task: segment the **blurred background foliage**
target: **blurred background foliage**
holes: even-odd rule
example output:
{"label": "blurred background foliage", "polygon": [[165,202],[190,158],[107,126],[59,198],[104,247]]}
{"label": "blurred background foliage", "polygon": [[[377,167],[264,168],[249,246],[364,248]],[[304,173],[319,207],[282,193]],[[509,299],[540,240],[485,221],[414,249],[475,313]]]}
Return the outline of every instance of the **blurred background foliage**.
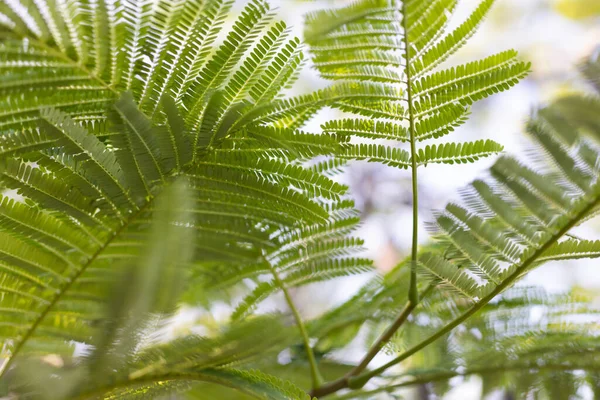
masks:
{"label": "blurred background foliage", "polygon": [[557,11],[565,16],[569,18],[576,19],[584,19],[590,17],[596,16],[600,14],[600,2],[593,0],[589,1],[585,0],[558,0],[555,5]]}

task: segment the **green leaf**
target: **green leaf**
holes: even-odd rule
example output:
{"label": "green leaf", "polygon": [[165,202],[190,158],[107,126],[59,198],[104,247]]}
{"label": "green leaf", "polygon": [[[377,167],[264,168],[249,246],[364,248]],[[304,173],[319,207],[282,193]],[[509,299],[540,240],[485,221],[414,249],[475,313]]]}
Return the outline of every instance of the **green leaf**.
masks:
{"label": "green leaf", "polygon": [[543,262],[559,260],[571,260],[583,258],[595,258],[600,256],[600,241],[592,240],[583,240],[569,239],[555,244],[551,247],[543,254],[542,254],[538,260],[539,262]]}
{"label": "green leaf", "polygon": [[479,294],[479,286],[475,280],[463,271],[440,257],[432,254],[424,253],[419,259],[418,265],[423,273],[435,284],[441,287],[455,292],[471,300],[475,300]]}
{"label": "green leaf", "polygon": [[417,156],[417,164],[426,166],[429,163],[459,164],[464,163],[468,163],[476,161],[480,158],[488,157],[503,151],[503,146],[491,140],[479,140],[474,142],[456,143],[448,143],[437,145],[427,145],[425,148],[419,149]]}
{"label": "green leaf", "polygon": [[[245,371],[243,370],[217,370],[206,373],[206,380],[213,380],[220,383],[225,386],[228,386],[247,394],[254,398],[268,400],[310,400],[310,396],[287,381],[282,380],[275,377],[256,370]],[[200,400],[206,398],[202,394],[203,390],[201,388],[196,392],[192,391],[187,398],[194,400]]]}
{"label": "green leaf", "polygon": [[466,42],[474,33],[489,11],[495,0],[483,0],[478,6],[462,24],[446,35],[438,42],[425,52],[419,58],[414,60],[414,64],[410,66],[411,70],[411,76],[419,76],[431,70],[441,63],[463,46]]}
{"label": "green leaf", "polygon": [[328,122],[321,126],[324,132],[336,133],[340,135],[348,135],[372,139],[382,139],[402,141],[409,141],[408,134],[406,127],[391,122],[381,121],[377,121],[362,119],[346,119],[342,120],[333,120]]}
{"label": "green leaf", "polygon": [[408,152],[402,149],[389,147],[390,146],[367,144],[362,144],[358,145],[352,145],[347,148],[345,152],[338,154],[338,157],[360,160],[366,160],[370,162],[378,162],[398,168],[402,168],[405,169],[410,168],[410,156]]}

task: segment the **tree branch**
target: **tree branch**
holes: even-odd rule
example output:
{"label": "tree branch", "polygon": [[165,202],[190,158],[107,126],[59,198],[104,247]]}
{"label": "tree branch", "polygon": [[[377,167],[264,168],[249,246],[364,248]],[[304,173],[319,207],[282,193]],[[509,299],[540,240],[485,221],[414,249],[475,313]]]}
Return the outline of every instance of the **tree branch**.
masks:
{"label": "tree branch", "polygon": [[[401,312],[393,322],[371,347],[368,352],[363,358],[360,363],[347,374],[347,377],[355,376],[361,373],[377,355],[391,339],[394,335],[406,321],[418,304],[418,301],[414,303],[409,301],[405,306]],[[420,297],[424,297],[432,290],[435,285],[429,285],[422,293]]]}
{"label": "tree branch", "polygon": [[[414,306],[409,302],[392,324],[378,339],[365,356],[361,362],[348,373],[341,378],[326,384],[311,391],[310,395],[316,397],[323,397],[329,394],[334,393],[342,389],[350,387],[349,384],[351,378],[358,375],[367,367],[370,362],[389,341],[395,332],[401,327],[418,303]],[[421,294],[418,299],[424,298],[435,286],[434,284],[430,284]]]}
{"label": "tree branch", "polygon": [[356,392],[352,392],[335,398],[338,400],[355,399],[358,397],[368,397],[375,394],[389,392],[393,391],[394,389],[411,386],[447,380],[459,376],[464,377],[470,375],[500,372],[504,372],[526,370],[558,370],[562,371],[587,370],[599,370],[600,366],[592,364],[590,365],[577,365],[551,364],[538,365],[529,363],[528,364],[503,365],[492,367],[482,367],[469,369],[463,372],[451,371],[445,371],[437,373],[428,374],[400,383],[368,391]]}
{"label": "tree branch", "polygon": [[[413,213],[412,224],[411,268],[409,292],[408,297],[409,306],[413,307],[407,312],[410,313],[418,303],[417,278],[416,269],[417,265],[418,235],[418,172],[415,131],[415,119],[413,113],[411,76],[410,67],[405,68],[406,74],[407,98],[407,107],[409,119],[410,150],[411,156],[412,190],[412,209]],[[406,23],[406,16],[402,20],[402,25],[404,32],[403,39],[405,47],[405,57],[407,66],[411,65],[409,44]],[[405,16],[405,4],[403,1],[401,13]]]}
{"label": "tree branch", "polygon": [[313,350],[310,344],[309,336],[300,314],[294,303],[292,298],[287,288],[277,272],[268,261],[265,260],[268,264],[279,287],[281,288],[287,303],[294,317],[297,326],[301,334],[310,367],[313,388],[317,388],[323,383],[323,379],[320,373],[314,354]]}

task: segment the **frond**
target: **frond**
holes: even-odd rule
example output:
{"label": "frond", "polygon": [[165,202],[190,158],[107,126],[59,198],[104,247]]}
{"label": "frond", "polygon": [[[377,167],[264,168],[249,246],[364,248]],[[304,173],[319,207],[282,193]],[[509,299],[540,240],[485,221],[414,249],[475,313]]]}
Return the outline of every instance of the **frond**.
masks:
{"label": "frond", "polygon": [[[593,323],[597,310],[587,306],[585,298],[542,295],[539,290],[515,285],[525,274],[549,261],[597,257],[598,242],[569,236],[571,229],[597,214],[599,200],[597,157],[599,150],[593,129],[595,102],[586,100],[584,129],[578,129],[579,118],[563,107],[559,102],[536,113],[527,129],[536,145],[534,162],[526,165],[513,157],[503,156],[492,167],[488,179],[475,181],[462,193],[462,202],[449,204],[443,211],[436,214],[434,223],[435,243],[420,249],[418,258],[419,288],[423,297],[411,323],[407,323],[389,346],[392,351],[410,354],[436,339],[436,344],[426,346],[427,352],[411,357],[411,364],[419,363],[436,371],[416,371],[415,380],[400,376],[398,383],[365,392],[366,399],[380,392],[398,393],[401,387],[431,382],[443,393],[449,378],[466,374],[481,374],[487,387],[508,387],[521,394],[542,386],[524,380],[539,376],[546,385],[552,379],[571,379],[573,370],[582,369],[586,376],[593,376],[597,355],[597,337]],[[384,276],[373,279],[352,298],[310,325],[315,335],[319,336],[323,351],[333,351],[354,339],[362,326],[370,332],[367,342],[371,343],[397,316],[406,296],[411,264],[407,259]],[[532,306],[544,313],[540,319],[531,320]],[[522,376],[524,386],[516,388],[507,383],[519,381]],[[567,349],[556,344],[568,342]],[[434,285],[429,292],[427,283]]]}
{"label": "frond", "polygon": [[30,238],[39,246],[43,247],[54,254],[60,254],[69,250],[74,251],[78,256],[91,254],[92,247],[84,234],[68,221],[62,221],[51,214],[44,213],[35,208],[17,201],[9,197],[2,196],[0,202],[0,215],[2,230],[8,232],[24,240]]}
{"label": "frond", "polygon": [[128,199],[128,188],[121,170],[114,153],[108,149],[96,136],[92,135],[71,119],[57,110],[46,109],[41,111],[41,130],[56,141],[53,145],[58,145],[77,157],[80,169],[84,171],[87,178],[104,193],[106,197],[121,207]]}
{"label": "frond", "polygon": [[[273,151],[279,151],[277,156],[291,160],[298,159],[306,159],[318,156],[327,156],[341,151],[348,140],[343,135],[329,134],[314,134],[295,129],[271,127],[256,125],[252,125],[245,128],[245,133],[248,137],[233,137],[228,140],[229,143],[224,143],[224,147],[230,143],[232,148],[242,151],[262,151],[266,152]],[[255,143],[256,140],[261,143]]]}
{"label": "frond", "polygon": [[409,141],[408,134],[406,127],[391,122],[381,121],[377,121],[362,119],[346,119],[342,120],[333,120],[328,122],[321,126],[324,132],[337,133],[335,134],[354,136],[372,139],[382,139],[402,141]]}
{"label": "frond", "polygon": [[[582,128],[583,132],[595,140],[597,140],[596,132],[600,129],[594,110],[600,106],[600,101],[597,97],[574,95],[568,95],[558,99],[554,104],[553,110],[544,110],[540,111],[540,117],[544,119],[553,121],[557,131],[563,140],[573,139],[567,134],[571,129],[579,127]],[[558,128],[560,122],[563,126]],[[568,120],[563,117],[568,115]],[[591,163],[593,167],[595,163]]]}
{"label": "frond", "polygon": [[[308,15],[307,20],[305,34],[305,41],[310,42],[313,40],[318,40],[331,32],[343,29],[345,25],[362,19],[368,16],[380,16],[385,17],[391,15],[394,10],[392,3],[386,0],[372,0],[357,2],[347,7],[338,9],[329,9],[316,12]],[[368,36],[369,33],[361,32],[361,36]]]}
{"label": "frond", "polygon": [[411,76],[420,77],[440,64],[461,48],[476,31],[478,27],[484,19],[494,2],[494,0],[483,0],[464,22],[454,30],[447,34],[432,46],[419,57],[414,59],[414,63],[411,67]]}
{"label": "frond", "polygon": [[305,193],[310,197],[323,197],[327,199],[339,200],[341,195],[345,194],[347,188],[344,186],[330,179],[312,172],[313,171],[277,160],[273,160],[265,158],[258,160],[251,155],[233,151],[231,152],[209,153],[204,161],[198,163],[198,169],[203,170],[218,166],[225,169],[238,170],[243,174],[254,175],[259,179],[284,187],[294,187]]}
{"label": "frond", "polygon": [[558,243],[557,243],[551,247],[543,254],[542,254],[538,260],[540,263],[543,262],[559,260],[570,260],[584,258],[594,258],[598,257],[598,251],[600,248],[600,244],[598,241],[569,239]]}
{"label": "frond", "polygon": [[[234,1],[102,0],[0,0],[0,312],[0,340],[6,360],[0,370],[7,390],[35,398],[56,386],[55,398],[148,398],[172,394],[200,399],[207,384],[217,384],[254,397],[272,399],[308,399],[306,392],[285,380],[287,367],[278,362],[283,348],[289,350],[294,368],[304,369],[308,363],[350,343],[367,323],[367,343],[396,315],[408,291],[411,267],[419,268],[422,303],[389,347],[419,350],[424,338],[441,339],[410,366],[440,368],[435,374],[411,369],[412,380],[395,379],[386,391],[418,382],[442,384],[455,375],[480,374],[488,387],[503,387],[492,380],[499,369],[514,372],[525,394],[536,372],[545,392],[565,397],[576,388],[574,370],[597,385],[597,376],[588,372],[598,366],[596,328],[568,320],[598,315],[574,297],[561,298],[523,289],[508,290],[526,273],[548,261],[600,257],[600,242],[567,236],[571,229],[600,212],[600,189],[598,101],[594,98],[568,97],[535,114],[527,128],[536,146],[535,167],[508,156],[500,157],[484,180],[478,180],[463,191],[462,200],[435,214],[436,242],[421,249],[415,264],[405,261],[385,276],[377,276],[341,306],[304,325],[288,290],[344,276],[374,272],[371,260],[362,257],[364,241],[352,236],[361,222],[346,186],[329,177],[353,159],[408,169],[435,163],[466,163],[499,153],[503,146],[490,140],[420,144],[447,135],[464,123],[473,103],[515,85],[530,69],[511,49],[452,69],[439,67],[470,38],[494,2],[483,0],[465,22],[449,34],[446,30],[457,0],[359,0],[349,6],[309,15],[305,36],[318,72],[336,84],[317,92],[289,98],[282,93],[295,82],[303,59],[301,46],[263,0],[248,1],[227,32],[221,32]],[[216,298],[236,307],[230,321],[202,323],[203,335],[189,334],[161,342],[154,337],[182,302],[194,302],[210,314]],[[293,330],[282,316],[255,316],[260,302],[281,291],[299,328]],[[301,130],[306,121],[327,105],[357,115],[325,123],[319,135]],[[594,60],[582,67],[592,85],[598,86]],[[544,316],[535,327],[528,316],[534,304]],[[65,364],[57,367],[41,361],[50,354]],[[73,342],[85,347],[84,355],[74,357]],[[303,340],[307,358],[294,354]],[[466,329],[450,332],[461,323]]]}
{"label": "frond", "polygon": [[333,210],[333,219],[325,225],[308,225],[291,230],[281,232],[276,236],[277,246],[266,253],[262,262],[244,271],[239,270],[232,273],[248,277],[257,277],[261,275],[273,275],[274,279],[259,283],[252,292],[238,304],[234,313],[234,318],[240,318],[248,314],[261,302],[269,296],[285,287],[296,287],[339,277],[369,272],[372,268],[372,262],[368,259],[356,257],[355,254],[362,250],[362,240],[347,236],[355,230],[359,221],[356,217],[351,203],[345,205],[341,203],[338,210]]}
{"label": "frond", "polygon": [[[533,376],[543,381],[535,385],[536,391],[543,387],[552,379],[568,378],[574,370],[581,369],[592,375],[597,357],[598,342],[595,328],[586,322],[597,314],[597,309],[585,306],[587,299],[572,295],[550,295],[540,288],[522,287],[508,291],[495,303],[489,305],[467,323],[463,332],[456,332],[449,340],[454,344],[449,348],[440,348],[439,358],[434,364],[424,359],[415,368],[391,387],[399,388],[425,382],[445,382],[455,376],[480,375],[484,382],[482,396],[497,388],[505,388],[520,394],[527,393],[534,388],[531,381],[523,387],[518,387]],[[543,316],[538,320],[531,320],[530,315],[532,305],[536,307]],[[575,391],[575,387],[561,386],[557,391],[566,395]],[[438,301],[448,301],[441,297]],[[567,345],[558,346],[559,342]]]}
{"label": "frond", "polygon": [[[237,390],[253,397],[272,400],[285,400],[289,399],[300,400],[310,400],[310,396],[305,391],[300,389],[288,381],[282,380],[274,376],[266,374],[257,370],[218,370],[211,374],[207,374],[209,378],[213,378],[216,381],[220,381]],[[196,399],[193,391],[186,396],[191,400]],[[197,392],[202,394],[202,388]]]}
{"label": "frond", "polygon": [[487,157],[498,153],[503,150],[503,146],[491,140],[479,140],[474,142],[458,143],[448,143],[437,145],[428,145],[424,148],[419,149],[417,157],[418,164],[426,166],[429,163],[459,164],[473,162],[481,158]]}
{"label": "frond", "polygon": [[[142,112],[163,123],[160,106],[164,96],[172,97],[178,106],[186,110],[185,119],[188,131],[196,133],[202,124],[206,100],[216,91],[224,90],[227,95],[221,98],[215,114],[216,130],[231,113],[231,108],[246,100],[267,104],[293,82],[302,59],[298,39],[287,39],[288,31],[281,21],[266,30],[273,17],[266,3],[256,0],[247,5],[223,44],[213,53],[212,49],[233,2],[212,0],[205,2],[127,1],[112,3],[101,0],[88,5],[81,3],[53,5],[41,0],[30,7],[20,7],[21,13],[7,13],[16,30],[3,32],[0,56],[8,66],[0,84],[0,92],[7,94],[29,91],[35,95],[3,103],[4,115],[0,115],[0,126],[34,128],[38,107],[56,107],[76,120],[84,122],[88,128],[106,120],[105,111],[122,92],[129,91]],[[54,74],[50,77],[44,72],[51,66]],[[5,9],[12,10],[11,5],[3,3]],[[204,135],[215,135],[213,131]]]}
{"label": "frond", "polygon": [[155,45],[149,37],[149,33],[151,25],[153,1],[149,0],[135,1],[129,1],[127,0],[122,3],[120,8],[117,13],[121,20],[121,24],[117,24],[116,29],[116,42],[120,50],[116,60],[118,68],[123,68],[115,78],[117,86],[123,91],[132,90],[138,83],[134,80],[136,75],[143,72],[146,68],[143,58],[145,48],[149,47],[150,49]]}
{"label": "frond", "polygon": [[45,135],[42,131],[36,129],[25,132],[12,132],[1,136],[2,145],[0,147],[0,154],[5,157],[22,154],[44,149],[50,147],[54,144],[54,139]]}
{"label": "frond", "polygon": [[422,119],[415,124],[415,139],[421,141],[433,138],[438,138],[448,134],[456,128],[466,122],[469,111],[467,107],[456,105],[455,106],[445,107],[444,110],[429,117]]}
{"label": "frond", "polygon": [[[198,78],[187,90],[190,100],[184,102],[190,112],[186,122],[192,130],[199,129],[199,116],[203,115],[203,110],[205,106],[205,96],[209,91],[219,87],[226,79],[260,32],[273,17],[267,13],[268,9],[267,4],[259,0],[254,0],[247,5],[239,18],[233,26],[225,41],[198,74]],[[225,103],[220,110],[222,110],[229,104]]]}
{"label": "frond", "polygon": [[478,78],[489,74],[498,73],[505,68],[517,63],[517,52],[513,50],[508,50],[478,61],[473,62],[437,72],[426,76],[414,82],[414,94],[420,97],[435,93],[441,93],[450,88],[454,89],[466,83],[475,84]]}
{"label": "frond", "polygon": [[[193,386],[199,383],[211,383],[231,388],[256,398],[281,399],[304,399],[308,398],[306,393],[289,382],[253,369],[244,368],[244,364],[273,352],[273,345],[287,343],[291,339],[289,329],[285,328],[276,318],[263,317],[220,330],[214,337],[204,337],[192,335],[162,344],[153,345],[126,355],[126,361],[116,373],[101,376],[92,373],[84,367],[94,366],[96,358],[87,356],[78,367],[80,373],[73,375],[66,374],[59,368],[54,368],[46,381],[36,381],[34,376],[17,376],[21,383],[33,387],[60,382],[71,389],[66,391],[70,397],[99,397],[104,399],[129,398],[147,398],[152,395],[177,393],[185,391],[187,398],[194,398]],[[259,340],[267,333],[272,341]]]}
{"label": "frond", "polygon": [[0,171],[0,181],[5,188],[16,190],[21,194],[34,201],[41,206],[57,212],[61,212],[76,219],[81,220],[99,230],[103,230],[108,227],[102,217],[95,216],[95,209],[91,200],[82,195],[80,191],[66,183],[57,179],[48,179],[48,174],[23,161],[8,158],[4,161]]}
{"label": "frond", "polygon": [[580,69],[583,74],[588,81],[594,86],[597,92],[600,92],[600,82],[599,84],[600,76],[600,62],[597,56],[595,56],[586,61],[581,65]]}
{"label": "frond", "polygon": [[351,145],[342,153],[338,154],[338,157],[359,160],[366,160],[370,162],[377,162],[399,168],[406,169],[411,167],[410,154],[406,151],[402,149],[389,147],[384,145],[364,144],[357,145]]}
{"label": "frond", "polygon": [[571,138],[562,140],[566,134],[564,121],[569,122],[572,117],[551,106],[547,111],[562,116],[558,119],[543,118],[549,113],[543,110],[541,119],[535,119],[528,124],[529,132],[537,145],[537,152],[546,154],[537,160],[540,165],[536,172],[512,157],[503,157],[491,168],[492,176],[487,182],[476,181],[463,194],[465,206],[451,204],[436,218],[436,224],[444,250],[444,267],[436,269],[452,277],[448,264],[454,265],[455,271],[466,268],[479,277],[479,301],[486,303],[510,286],[531,269],[547,261],[584,258],[596,258],[596,241],[563,238],[569,231],[593,214],[600,199],[598,191],[598,171],[586,165],[587,153],[599,151],[597,145],[585,140],[577,130],[570,131]]}
{"label": "frond", "polygon": [[[302,59],[298,39],[290,38],[284,23],[271,23],[273,16],[264,1],[249,2],[222,43],[212,52],[232,2],[100,1],[87,2],[37,1],[24,8],[14,2],[0,2],[1,12],[12,22],[0,32],[1,94],[0,188],[17,192],[18,200],[3,194],[0,203],[0,274],[1,308],[10,311],[0,333],[7,360],[2,373],[25,370],[33,355],[57,354],[72,361],[72,340],[96,347],[89,361],[115,383],[120,379],[139,348],[138,333],[148,322],[147,314],[170,312],[194,278],[227,289],[231,275],[215,276],[216,267],[263,278],[265,256],[291,287],[370,270],[370,261],[356,257],[361,241],[347,237],[357,223],[352,204],[345,197],[347,188],[304,163],[314,157],[340,152],[350,137],[336,134],[314,135],[301,131],[299,125],[331,99],[396,97],[398,92],[367,84],[362,94],[345,85],[301,98],[280,100],[281,90],[293,83]],[[230,367],[231,382],[258,396],[287,385],[278,381],[270,386],[267,379],[234,367],[247,353],[250,343],[233,349],[218,367]],[[313,229],[305,238],[327,229],[324,241],[303,245],[290,239],[308,225]],[[225,384],[225,378],[208,379],[208,370],[218,364],[215,358],[202,365],[208,381]],[[190,365],[188,373],[199,374],[201,363]],[[166,368],[157,379],[164,380],[173,369]],[[193,276],[179,276],[183,265]],[[99,396],[113,387],[96,387]],[[288,249],[277,256],[275,251],[283,245]],[[128,386],[127,396],[140,394]],[[65,382],[65,396],[74,388]],[[188,194],[170,192],[180,187]],[[135,280],[135,290],[125,287]]]}
{"label": "frond", "polygon": [[419,97],[415,102],[415,116],[419,118],[439,112],[445,111],[448,106],[452,106],[456,104],[467,106],[472,104],[477,101],[504,90],[506,90],[513,86],[526,76],[529,70],[530,66],[524,63],[519,63],[509,66],[505,69],[501,69],[470,78],[464,85],[456,84],[447,89],[433,90],[426,95]]}
{"label": "frond", "polygon": [[438,256],[426,253],[419,258],[419,266],[425,275],[429,277],[430,281],[436,285],[455,292],[470,299],[475,299],[479,293],[479,286],[474,279],[462,270],[449,262]]}
{"label": "frond", "polygon": [[352,113],[367,117],[387,119],[402,121],[405,120],[406,110],[403,104],[399,101],[382,102],[378,101],[344,100],[343,99],[335,103],[336,107],[343,111]]}
{"label": "frond", "polygon": [[[253,121],[257,123],[276,123],[290,119],[295,120],[296,113],[302,114],[308,110],[312,110],[331,104],[352,107],[357,103],[357,107],[366,107],[364,115],[371,116],[371,112],[388,112],[391,116],[394,111],[399,113],[404,109],[395,103],[402,100],[402,89],[392,87],[373,82],[343,82],[329,87],[318,92],[300,96],[294,98],[276,101],[268,105],[256,108],[241,118],[239,124]],[[382,111],[380,102],[386,103],[391,102],[391,106],[385,105]],[[402,119],[402,114],[393,114],[395,119]],[[374,107],[374,111],[369,107],[370,104]]]}
{"label": "frond", "polygon": [[273,100],[282,89],[290,88],[296,77],[296,72],[301,65],[303,58],[303,54],[300,50],[300,42],[296,39],[290,41],[283,47],[264,71],[262,78],[250,89],[249,93],[253,100],[258,104],[267,102]]}
{"label": "frond", "polygon": [[[139,111],[130,92],[125,92],[114,106],[114,112],[111,116],[111,121],[113,125],[113,130],[119,132],[118,136],[122,136],[118,140],[113,136],[117,150],[117,155],[132,152],[134,168],[124,165],[123,168],[137,170],[142,181],[151,184],[157,181],[164,180],[166,174],[174,167],[174,155],[166,139],[167,132],[163,129],[153,126],[152,121]],[[122,142],[128,143],[124,149]]]}
{"label": "frond", "polygon": [[[252,93],[252,97],[258,104],[260,101],[260,93],[264,94],[269,92],[265,84],[259,85],[258,81],[262,74],[269,68],[269,64],[277,57],[279,63],[279,67],[283,67],[286,60],[280,57],[290,57],[294,51],[291,42],[284,47],[285,54],[278,54],[280,48],[286,40],[288,36],[288,31],[284,22],[279,22],[272,26],[261,39],[251,53],[247,56],[239,70],[233,75],[229,84],[226,89],[230,100],[233,104],[244,98],[248,93]],[[277,94],[280,90],[275,90],[273,94]]]}
{"label": "frond", "polygon": [[[175,168],[181,168],[186,165],[191,161],[193,152],[191,146],[190,139],[186,129],[185,122],[174,100],[170,96],[165,96],[162,101],[163,109],[167,119],[168,138],[172,149],[166,150],[173,153],[175,158]],[[169,145],[163,145],[163,147],[168,149]]]}
{"label": "frond", "polygon": [[[378,99],[366,97],[335,99],[335,106],[345,111],[382,120],[378,121],[347,120],[332,122],[322,128],[327,131],[350,134],[374,140],[385,139],[411,143],[411,152],[416,165],[388,162],[386,157],[370,157],[400,168],[415,168],[428,162],[453,163],[471,162],[498,152],[503,148],[496,143],[485,141],[463,144],[432,145],[419,149],[416,142],[447,135],[465,122],[471,105],[475,102],[511,87],[529,72],[529,64],[518,61],[515,50],[504,51],[481,60],[443,70],[433,70],[442,62],[463,45],[474,32],[492,5],[492,0],[483,1],[462,25],[444,36],[445,29],[457,2],[453,0],[409,1],[400,2],[363,0],[339,9],[319,11],[308,16],[305,36],[313,56],[315,67],[324,78],[340,80],[357,89],[369,82],[376,83],[386,91],[397,90],[398,96]],[[402,121],[404,125],[396,125],[388,120]]]}

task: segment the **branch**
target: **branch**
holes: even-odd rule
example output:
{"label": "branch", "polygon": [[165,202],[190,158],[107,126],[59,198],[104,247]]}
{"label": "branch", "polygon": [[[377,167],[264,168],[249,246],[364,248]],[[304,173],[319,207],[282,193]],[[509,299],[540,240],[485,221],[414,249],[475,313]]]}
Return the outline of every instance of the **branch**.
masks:
{"label": "branch", "polygon": [[[416,274],[418,251],[418,179],[417,168],[418,170],[415,131],[415,123],[412,104],[412,89],[410,68],[406,68],[407,101],[408,105],[410,145],[412,180],[412,210],[413,214],[412,223],[412,238],[410,272],[410,280],[407,304],[394,321],[378,339],[370,349],[360,363],[347,374],[344,378],[348,378],[356,376],[366,369],[368,365],[372,360],[390,340],[408,318],[419,302],[419,296],[417,286],[417,272]],[[405,57],[407,67],[411,63],[408,39],[408,35],[404,34],[403,38],[405,50]],[[402,18],[403,31],[407,32],[406,22],[406,18]],[[403,2],[401,13],[405,15],[404,3]],[[429,291],[433,286],[430,285],[424,293]]]}
{"label": "branch", "polygon": [[291,296],[284,283],[281,279],[275,268],[273,268],[269,262],[265,260],[268,264],[279,287],[281,288],[287,303],[293,315],[303,340],[310,367],[313,388],[318,388],[323,383],[323,379],[320,373],[314,354],[313,350],[310,344],[308,333],[298,310],[295,305]]}
{"label": "branch", "polygon": [[429,345],[458,326],[481,309],[494,298],[513,283],[551,246],[555,243],[592,210],[600,203],[600,195],[590,201],[585,207],[571,219],[572,220],[556,233],[545,243],[532,253],[531,256],[524,260],[519,268],[489,294],[471,307],[471,308],[428,338],[413,347],[386,364],[376,369],[360,375],[351,377],[344,376],[344,377],[324,385],[312,391],[311,395],[319,398],[336,392],[345,388],[360,389],[372,378],[383,373],[389,368],[403,361]]}
{"label": "branch", "polygon": [[[347,374],[347,377],[359,375],[377,355],[391,339],[394,335],[406,321],[419,302],[413,303],[409,301],[401,312],[394,321],[371,347],[360,363]],[[423,291],[419,299],[419,301],[431,291],[435,285],[431,284]]]}
{"label": "branch", "polygon": [[[362,361],[347,374],[343,377],[312,390],[309,394],[313,397],[323,397],[329,394],[334,393],[342,389],[350,387],[349,384],[351,378],[356,376],[366,368],[370,362],[378,353],[390,340],[394,333],[401,327],[418,303],[413,306],[413,303],[408,302],[404,308],[392,324],[378,339],[365,356]],[[436,285],[431,284],[420,294],[419,299],[423,299]]]}
{"label": "branch", "polygon": [[[407,102],[408,104],[407,108],[409,119],[410,150],[411,156],[412,188],[412,209],[413,213],[411,257],[411,267],[409,293],[408,292],[409,303],[408,305],[413,307],[407,312],[410,313],[418,303],[417,280],[417,275],[416,270],[417,266],[418,228],[418,206],[417,157],[415,133],[415,119],[413,113],[411,76],[410,68],[411,62],[406,23],[406,17],[403,17],[402,22],[404,33],[403,38],[405,50],[406,67]],[[403,1],[402,6],[401,15],[406,16],[405,4]]]}
{"label": "branch", "polygon": [[370,362],[389,341],[392,337],[407,319],[416,306],[416,304],[409,301],[395,320],[377,340],[370,349],[358,365],[350,371],[349,376],[356,376],[366,368]]}
{"label": "branch", "polygon": [[563,371],[588,370],[599,370],[600,366],[596,364],[584,365],[545,364],[541,365],[528,363],[530,364],[525,364],[503,365],[492,367],[482,367],[469,369],[463,372],[451,371],[445,371],[437,373],[426,374],[404,382],[368,391],[357,392],[353,392],[340,396],[336,397],[336,400],[354,399],[358,397],[367,397],[375,394],[389,392],[395,389],[410,386],[418,385],[447,380],[459,376],[464,377],[469,375],[525,370],[550,370],[554,371],[558,370]]}

